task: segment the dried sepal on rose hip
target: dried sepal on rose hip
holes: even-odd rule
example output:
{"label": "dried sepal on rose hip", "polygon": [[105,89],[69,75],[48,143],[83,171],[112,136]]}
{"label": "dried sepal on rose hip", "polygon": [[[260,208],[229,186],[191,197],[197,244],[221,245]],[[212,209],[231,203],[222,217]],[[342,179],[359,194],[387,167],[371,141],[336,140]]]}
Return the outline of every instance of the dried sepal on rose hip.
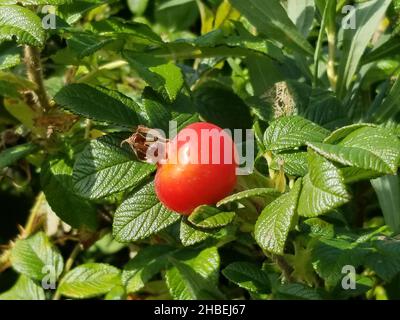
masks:
{"label": "dried sepal on rose hip", "polygon": [[201,205],[213,205],[231,193],[236,185],[237,149],[230,135],[222,129],[214,124],[203,122],[198,122],[189,125],[183,129],[171,140],[167,140],[146,127],[139,126],[134,134],[125,141],[131,146],[140,160],[150,162],[157,163],[157,170],[155,178],[155,191],[160,201],[168,208],[183,215],[190,215],[195,208]]}

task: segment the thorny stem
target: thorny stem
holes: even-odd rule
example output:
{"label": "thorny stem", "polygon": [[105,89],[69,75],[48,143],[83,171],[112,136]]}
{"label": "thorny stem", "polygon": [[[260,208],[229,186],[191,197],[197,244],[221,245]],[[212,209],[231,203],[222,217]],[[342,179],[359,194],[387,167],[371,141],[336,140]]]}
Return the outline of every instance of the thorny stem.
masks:
{"label": "thorny stem", "polygon": [[[76,244],[70,255],[65,264],[65,265],[62,276],[66,274],[72,267],[75,260],[81,251],[82,249],[82,247],[80,243],[79,243],[77,244]],[[59,289],[57,289],[52,299],[55,300],[59,300],[61,296]]]}
{"label": "thorny stem", "polygon": [[38,104],[43,112],[46,112],[50,110],[50,105],[46,90],[45,89],[43,78],[42,65],[40,59],[40,52],[37,48],[30,46],[25,46],[24,51],[24,57],[25,63],[27,70],[27,75],[28,79],[36,85],[36,89],[34,89],[34,92],[37,96]]}

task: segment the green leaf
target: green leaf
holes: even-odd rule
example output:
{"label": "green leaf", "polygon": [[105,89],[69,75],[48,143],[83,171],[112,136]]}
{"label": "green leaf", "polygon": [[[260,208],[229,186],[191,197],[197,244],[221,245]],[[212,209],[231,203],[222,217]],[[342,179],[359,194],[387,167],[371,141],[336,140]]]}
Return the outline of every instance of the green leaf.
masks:
{"label": "green leaf", "polygon": [[[35,127],[33,119],[36,117],[35,113],[23,100],[9,99],[4,99],[4,109],[11,115],[23,124],[27,129],[31,130]],[[8,89],[7,92],[11,92]]]}
{"label": "green leaf", "polygon": [[21,60],[20,55],[20,49],[13,44],[12,44],[2,43],[4,44],[0,44],[0,70],[11,68],[19,64]]}
{"label": "green leaf", "polygon": [[95,243],[90,249],[91,250],[97,250],[106,255],[111,255],[115,254],[125,248],[126,248],[126,244],[123,244],[116,241],[115,240],[112,236],[111,232],[107,233],[98,240]]}
{"label": "green leaf", "polygon": [[250,81],[254,91],[255,95],[261,98],[265,96],[274,85],[274,84],[284,80],[285,76],[276,61],[267,56],[252,55],[246,59],[246,63],[248,67],[248,71],[250,76]]}
{"label": "green leaf", "polygon": [[21,239],[17,240],[11,252],[11,262],[14,269],[20,273],[32,279],[41,281],[48,272],[57,277],[63,272],[63,259],[61,255],[55,247],[51,243],[47,236],[43,232],[39,232],[26,239]]}
{"label": "green leaf", "polygon": [[370,181],[377,195],[381,209],[383,213],[385,220],[386,224],[396,233],[400,233],[400,180],[398,175],[394,176],[387,175]]}
{"label": "green leaf", "polygon": [[344,165],[357,167],[362,169],[371,170],[382,173],[391,174],[396,174],[400,158],[400,142],[390,129],[374,127],[363,127],[354,131],[348,135],[336,145],[332,145],[324,143],[308,143],[309,147],[329,160],[335,161]]}
{"label": "green leaf", "polygon": [[138,45],[142,46],[153,45],[158,45],[163,44],[163,42],[159,35],[152,30],[147,24],[130,21],[125,20],[117,18],[109,18],[107,19],[93,22],[91,25],[92,29],[97,33],[114,38],[120,39],[125,41],[128,48],[132,48],[133,50],[137,51]]}
{"label": "green leaf", "polygon": [[315,11],[315,7],[314,0],[288,0],[288,10],[287,8],[289,18],[290,18],[304,37],[306,38],[311,30],[312,24],[314,20]]}
{"label": "green leaf", "polygon": [[217,203],[217,207],[234,202],[254,197],[265,197],[273,199],[277,197],[277,196],[281,194],[275,189],[271,188],[255,188],[253,189],[245,190],[229,196],[221,200]]}
{"label": "green leaf", "polygon": [[343,98],[349,88],[358,69],[361,58],[373,35],[376,31],[382,18],[391,2],[391,0],[371,0],[360,4],[359,3],[350,18],[356,19],[357,27],[355,28],[345,28],[343,35],[343,54],[341,58],[338,72],[337,91],[338,98]]}
{"label": "green leaf", "polygon": [[179,232],[181,242],[185,246],[190,246],[203,241],[207,239],[213,235],[216,232],[212,230],[202,229],[190,224],[183,219],[181,220],[180,229],[180,234]]}
{"label": "green leaf", "polygon": [[388,40],[384,42],[377,47],[376,47],[371,51],[365,54],[362,59],[361,63],[363,64],[367,64],[379,60],[390,58],[396,55],[400,52],[400,45],[399,36],[397,35],[392,34],[392,37]]}
{"label": "green leaf", "polygon": [[25,143],[27,144],[23,144],[8,148],[0,153],[0,170],[6,167],[11,165],[17,161],[24,158],[38,150],[38,146],[36,144],[30,143]]}
{"label": "green leaf", "polygon": [[298,207],[298,213],[300,216],[313,217],[326,213],[340,206],[349,201],[350,197],[343,182],[343,178],[338,168],[329,161],[309,149],[308,156],[308,161],[309,173],[303,178],[303,187],[299,198]]}
{"label": "green leaf", "polygon": [[303,284],[297,283],[289,283],[278,287],[277,292],[277,296],[279,299],[288,300],[320,300],[322,299],[317,290],[316,289]]}
{"label": "green leaf", "polygon": [[350,134],[357,130],[361,128],[368,127],[376,127],[376,126],[372,124],[356,123],[358,124],[354,124],[347,126],[345,126],[336,130],[333,132],[327,137],[325,139],[323,142],[329,144],[334,144],[338,143]]}
{"label": "green leaf", "polygon": [[165,64],[154,67],[149,68],[149,70],[161,76],[165,81],[164,85],[165,91],[169,100],[170,101],[174,101],[181,89],[184,83],[183,75],[181,69],[173,63],[171,62],[166,64]]}
{"label": "green leaf", "polygon": [[145,11],[148,5],[149,0],[127,0],[128,6],[131,12],[139,16],[143,14]]}
{"label": "green leaf", "polygon": [[386,96],[385,100],[372,116],[372,117],[376,122],[381,123],[395,117],[399,113],[400,107],[399,97],[400,95],[400,78],[399,76],[390,91]]}
{"label": "green leaf", "polygon": [[323,236],[327,238],[332,237],[335,235],[334,225],[323,220],[319,218],[311,218],[304,221],[302,227],[304,227],[304,231],[311,236],[317,236],[315,237]]}
{"label": "green leaf", "polygon": [[126,300],[126,292],[124,287],[118,285],[114,287],[108,292],[104,298],[104,300]]}
{"label": "green leaf", "polygon": [[296,181],[296,182],[292,190],[288,193],[284,194],[271,203],[263,210],[256,223],[255,228],[255,239],[262,249],[277,254],[283,254],[285,245],[286,239],[295,219],[297,203],[301,188],[301,179]]}
{"label": "green leaf", "polygon": [[[299,115],[300,115],[327,129],[336,128],[340,125],[341,126],[348,123],[348,119],[347,110],[343,105],[332,93],[332,92],[315,88],[316,89],[312,89],[311,94],[309,101],[306,105],[304,110],[299,110]],[[334,2],[333,0],[329,1]]]}
{"label": "green leaf", "polygon": [[218,251],[216,247],[210,247],[199,252],[194,250],[184,251],[177,255],[171,260],[173,267],[167,271],[165,276],[167,285],[173,298],[177,300],[219,299],[223,298],[223,296],[217,288],[218,278],[218,273],[220,261]]}
{"label": "green leaf", "polygon": [[108,44],[114,41],[114,39],[100,36],[99,35],[87,32],[73,32],[71,36],[67,41],[67,46],[75,52],[77,53],[77,58],[81,59],[94,53],[101,49]]}
{"label": "green leaf", "polygon": [[156,59],[152,57],[141,54],[133,54],[126,51],[124,56],[132,67],[136,70],[141,78],[154,90],[162,95],[167,101],[172,102],[175,100],[184,83],[183,75],[181,69],[172,62],[165,63],[164,59]]}
{"label": "green leaf", "polygon": [[177,221],[179,219],[179,215],[164,207],[159,201],[154,190],[154,182],[151,182],[134,192],[119,206],[114,215],[113,228],[113,236],[120,242],[126,242],[135,241],[146,238],[156,233]]}
{"label": "green leaf", "polygon": [[24,44],[43,47],[45,39],[45,31],[42,25],[41,19],[29,9],[15,5],[5,5],[1,6],[0,17],[0,43],[5,40],[11,40],[16,37],[18,44]]}
{"label": "green leaf", "polygon": [[81,299],[86,298],[90,298],[103,295],[115,287],[121,284],[121,274],[120,270],[110,265],[102,263],[86,263],[88,264],[83,264],[69,271],[63,278],[58,289],[59,293],[67,297]]}
{"label": "green leaf", "polygon": [[194,225],[200,228],[215,228],[222,227],[232,222],[235,216],[235,212],[224,212],[214,207],[203,205],[205,206],[200,206],[194,210],[190,216],[189,215],[188,221]]}
{"label": "green leaf", "polygon": [[104,2],[101,0],[88,0],[84,1],[72,1],[58,7],[57,13],[69,24],[72,24],[78,21],[84,14],[93,9],[100,6],[104,5]]}
{"label": "green leaf", "polygon": [[266,131],[264,137],[264,143],[267,150],[272,151],[281,151],[303,146],[310,142],[321,142],[329,133],[326,129],[322,128],[310,121],[299,116],[290,116],[286,117],[282,117],[277,119],[272,122]]}
{"label": "green leaf", "polygon": [[304,38],[290,19],[278,0],[271,0],[267,1],[261,0],[250,0],[246,1],[236,0],[231,0],[232,5],[244,15],[258,30],[258,31],[292,49],[304,54],[311,55],[313,54],[313,49],[306,39]]}
{"label": "green leaf", "polygon": [[0,96],[5,97],[17,99],[19,99],[21,98],[21,94],[18,89],[16,85],[3,80],[0,80]]}
{"label": "green leaf", "polygon": [[149,281],[157,274],[169,264],[168,257],[174,252],[172,247],[164,245],[152,245],[140,250],[136,256],[125,265],[122,274],[122,281],[125,285],[128,293],[136,292],[143,288],[148,281]]}
{"label": "green leaf", "polygon": [[343,288],[341,284],[338,285],[333,293],[333,296],[337,299],[349,299],[367,294],[368,291],[374,288],[375,284],[375,278],[373,278],[369,276],[364,276],[356,275],[356,280],[355,289],[349,290],[343,290]]}
{"label": "green leaf", "polygon": [[292,176],[299,176],[301,177],[307,174],[308,170],[307,157],[307,152],[292,152],[290,153],[281,153],[274,155],[273,159],[270,165],[270,168],[278,171],[281,165],[282,166],[286,174]]}
{"label": "green leaf", "polygon": [[342,268],[347,265],[353,266],[356,268],[363,264],[364,259],[369,252],[367,249],[364,249],[357,244],[347,240],[338,238],[331,239],[327,238],[321,238],[314,248],[312,253],[313,261],[313,265],[316,271],[326,282],[329,286],[333,286],[339,282],[344,275],[342,272]]}
{"label": "green leaf", "polygon": [[222,273],[227,279],[236,284],[240,287],[254,293],[268,293],[270,290],[270,282],[267,273],[262,270],[256,265],[252,263],[244,262],[235,262],[228,265],[222,272]]}
{"label": "green leaf", "polygon": [[[121,126],[125,126],[131,128],[139,123],[135,110],[129,105],[129,106],[121,102],[121,96],[129,101],[130,99],[118,93],[104,89],[99,88],[97,89],[85,84],[71,84],[64,87],[58,92],[54,98],[55,102],[73,113],[87,117],[96,120],[110,122]],[[115,96],[119,96],[120,100]],[[133,104],[133,100],[129,102]]]}
{"label": "green leaf", "polygon": [[112,136],[108,135],[91,141],[85,149],[79,155],[74,165],[73,182],[75,192],[82,197],[90,199],[98,199],[135,187],[150,175],[155,169],[154,165],[149,164],[138,161],[132,149],[128,145],[121,146],[122,139],[116,136]]}
{"label": "green leaf", "polygon": [[355,167],[345,167],[340,169],[341,174],[343,178],[345,184],[350,184],[364,180],[368,180],[372,179],[377,178],[384,175],[380,173],[372,170],[368,170],[362,169]]}
{"label": "green leaf", "polygon": [[45,300],[45,294],[43,288],[34,281],[28,277],[24,275],[20,275],[17,281],[12,288],[5,292],[0,295],[0,301],[3,300]]}
{"label": "green leaf", "polygon": [[96,208],[90,203],[80,198],[73,192],[72,167],[66,159],[51,159],[44,164],[41,171],[41,183],[47,202],[60,219],[75,228],[79,228],[85,226],[90,229],[95,230],[98,224]]}
{"label": "green leaf", "polygon": [[400,273],[400,241],[396,240],[384,240],[382,241],[376,241],[373,245],[375,249],[373,253],[369,255],[366,259],[366,265],[370,266],[384,281],[389,282],[398,274]]}

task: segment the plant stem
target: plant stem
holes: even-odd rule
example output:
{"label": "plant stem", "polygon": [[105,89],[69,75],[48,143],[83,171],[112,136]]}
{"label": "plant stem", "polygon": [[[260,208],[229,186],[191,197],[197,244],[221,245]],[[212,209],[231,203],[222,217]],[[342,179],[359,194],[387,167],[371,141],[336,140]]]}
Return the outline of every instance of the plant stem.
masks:
{"label": "plant stem", "polygon": [[127,61],[123,60],[118,60],[108,63],[107,63],[91,71],[76,81],[78,83],[88,82],[89,81],[93,78],[100,72],[103,70],[112,70],[120,68],[128,64]]}
{"label": "plant stem", "polygon": [[316,87],[318,83],[319,69],[319,62],[320,54],[324,37],[323,37],[326,24],[326,17],[328,9],[328,3],[327,3],[324,10],[321,24],[315,52],[314,57],[314,73],[313,86]]}
{"label": "plant stem", "polygon": [[264,255],[277,265],[281,271],[284,278],[287,282],[292,282],[293,280],[291,275],[293,271],[291,266],[288,263],[284,257],[284,256],[271,253],[267,252],[268,251],[263,251]]}
{"label": "plant stem", "polygon": [[27,70],[27,75],[28,79],[36,85],[36,89],[34,89],[35,94],[37,95],[38,103],[42,111],[45,112],[49,111],[50,105],[47,93],[44,84],[43,77],[42,66],[40,58],[40,52],[37,48],[30,46],[25,46],[24,51],[24,58]]}
{"label": "plant stem", "polygon": [[274,262],[276,263],[282,272],[282,273],[284,277],[287,282],[292,282],[292,276],[291,278],[292,269],[283,256],[275,255],[272,256]]}
{"label": "plant stem", "polygon": [[[75,260],[81,251],[82,249],[82,247],[80,243],[76,244],[70,255],[65,264],[63,272],[60,278],[67,273],[69,272],[72,267]],[[59,300],[61,296],[58,287],[52,299],[53,300]]]}
{"label": "plant stem", "polygon": [[335,68],[336,50],[336,35],[334,31],[329,31],[327,35],[328,45],[328,56],[327,73],[331,86],[334,91],[336,90],[337,77]]}
{"label": "plant stem", "polygon": [[4,271],[10,267],[11,265],[10,259],[11,255],[11,250],[7,249],[9,250],[4,251],[2,255],[0,257],[0,273]]}
{"label": "plant stem", "polygon": [[85,141],[87,139],[89,139],[90,135],[91,125],[91,121],[90,119],[86,119],[85,124],[85,132],[84,137]]}

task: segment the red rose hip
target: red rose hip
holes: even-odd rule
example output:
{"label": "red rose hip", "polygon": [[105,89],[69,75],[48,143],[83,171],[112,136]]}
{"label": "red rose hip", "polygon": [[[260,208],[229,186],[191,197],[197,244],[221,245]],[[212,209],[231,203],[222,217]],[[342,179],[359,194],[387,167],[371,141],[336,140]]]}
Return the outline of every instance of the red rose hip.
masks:
{"label": "red rose hip", "polygon": [[167,145],[167,155],[165,160],[158,164],[158,168],[155,179],[155,188],[158,198],[167,208],[184,215],[190,215],[195,208],[201,205],[213,205],[231,193],[236,183],[237,154],[236,147],[230,135],[216,125],[199,121],[190,125],[181,130]]}

